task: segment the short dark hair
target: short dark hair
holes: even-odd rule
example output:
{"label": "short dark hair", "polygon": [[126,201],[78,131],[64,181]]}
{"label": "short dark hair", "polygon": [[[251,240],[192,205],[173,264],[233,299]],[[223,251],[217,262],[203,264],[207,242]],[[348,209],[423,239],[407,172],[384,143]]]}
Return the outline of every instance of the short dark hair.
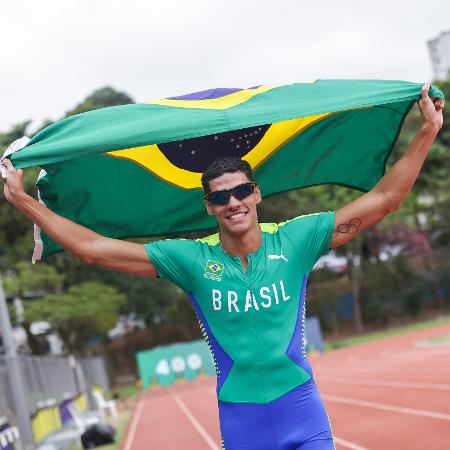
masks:
{"label": "short dark hair", "polygon": [[201,179],[203,188],[206,194],[210,193],[210,188],[209,184],[210,180],[217,178],[221,176],[226,173],[230,173],[243,172],[247,177],[250,181],[254,181],[252,169],[249,163],[246,161],[236,157],[223,157],[215,160],[206,168],[203,174]]}

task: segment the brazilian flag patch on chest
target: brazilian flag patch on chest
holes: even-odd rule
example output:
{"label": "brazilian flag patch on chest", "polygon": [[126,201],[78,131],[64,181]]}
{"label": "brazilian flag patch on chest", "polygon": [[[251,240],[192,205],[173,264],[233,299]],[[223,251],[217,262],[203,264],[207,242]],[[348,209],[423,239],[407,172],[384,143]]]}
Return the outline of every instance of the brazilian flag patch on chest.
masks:
{"label": "brazilian flag patch on chest", "polygon": [[204,277],[213,280],[220,281],[222,277],[224,269],[224,265],[218,262],[210,260],[208,260],[205,270],[204,275]]}

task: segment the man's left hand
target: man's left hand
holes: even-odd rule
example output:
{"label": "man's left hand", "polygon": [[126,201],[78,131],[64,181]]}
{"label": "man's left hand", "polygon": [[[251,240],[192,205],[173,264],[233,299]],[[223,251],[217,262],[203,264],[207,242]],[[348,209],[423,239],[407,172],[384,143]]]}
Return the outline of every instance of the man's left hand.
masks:
{"label": "man's left hand", "polygon": [[422,98],[418,101],[418,105],[423,119],[424,127],[430,127],[438,130],[442,127],[443,123],[443,117],[444,99],[429,96],[430,83],[426,83],[422,88],[421,92]]}

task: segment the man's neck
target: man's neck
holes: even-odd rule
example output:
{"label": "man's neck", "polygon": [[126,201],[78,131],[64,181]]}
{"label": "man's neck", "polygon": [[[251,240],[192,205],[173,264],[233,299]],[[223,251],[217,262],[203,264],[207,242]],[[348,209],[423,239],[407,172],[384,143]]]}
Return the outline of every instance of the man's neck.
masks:
{"label": "man's neck", "polygon": [[256,252],[260,246],[262,241],[262,237],[260,229],[257,223],[256,226],[252,228],[242,235],[236,236],[220,232],[221,244],[223,250],[230,255],[235,256],[239,256],[244,257],[250,253]]}

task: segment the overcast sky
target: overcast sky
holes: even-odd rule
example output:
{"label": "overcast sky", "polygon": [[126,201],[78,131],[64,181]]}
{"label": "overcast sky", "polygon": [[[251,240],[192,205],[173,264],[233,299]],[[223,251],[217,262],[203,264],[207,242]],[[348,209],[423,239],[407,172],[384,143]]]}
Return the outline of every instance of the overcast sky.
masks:
{"label": "overcast sky", "polygon": [[144,101],[217,87],[248,87],[260,84],[282,84],[294,82],[310,82],[320,78],[362,78],[399,79],[419,82],[432,80],[433,74],[426,42],[446,30],[450,30],[450,1],[340,0],[303,1],[299,0],[160,0],[71,0],[0,0],[0,131],[6,131],[14,124],[31,118],[37,127],[46,118],[56,120],[97,88],[108,85],[127,93],[137,101]]}

